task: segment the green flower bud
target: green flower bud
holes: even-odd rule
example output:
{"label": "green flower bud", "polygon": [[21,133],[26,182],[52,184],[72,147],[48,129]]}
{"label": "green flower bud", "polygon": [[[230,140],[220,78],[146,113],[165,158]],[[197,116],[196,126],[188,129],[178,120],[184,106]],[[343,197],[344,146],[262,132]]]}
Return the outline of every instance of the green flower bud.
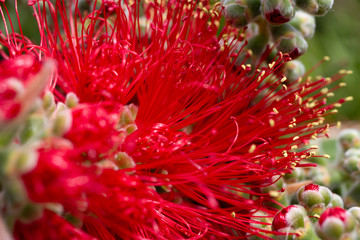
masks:
{"label": "green flower bud", "polygon": [[293,59],[294,59],[300,56],[305,53],[308,47],[308,45],[306,41],[298,31],[288,23],[286,23],[279,26],[275,26],[271,27],[271,32],[274,38],[277,43],[277,49],[282,52],[285,53],[289,54],[289,56]]}
{"label": "green flower bud", "polygon": [[[334,207],[325,210],[316,224],[315,230],[319,237],[322,239],[332,240],[345,239],[345,236],[349,236],[355,228],[355,218],[349,213],[345,210],[339,207]],[[352,239],[351,237],[347,239]]]}
{"label": "green flower bud", "polygon": [[288,22],[293,18],[295,11],[294,5],[292,0],[262,0],[261,3],[261,10],[262,14],[267,21],[272,24],[282,24]]}
{"label": "green flower bud", "polygon": [[360,148],[360,133],[355,129],[344,129],[339,133],[339,137],[338,137],[340,144],[342,147],[344,151],[349,149],[350,148]]}
{"label": "green flower bud", "polygon": [[43,106],[44,110],[50,114],[54,112],[56,108],[55,100],[53,94],[49,91],[48,91],[44,94],[43,99]]}
{"label": "green flower bud", "polygon": [[277,45],[277,49],[282,52],[284,53],[288,53],[289,55],[292,59],[296,59],[297,58],[305,53],[308,47],[308,45],[304,38],[303,37],[299,35],[296,35],[292,38],[285,38],[281,39],[280,43]]}
{"label": "green flower bud", "polygon": [[302,187],[298,190],[297,197],[299,202],[307,211],[310,216],[314,216],[319,215],[322,213],[332,200],[332,193],[328,188],[321,186],[313,184],[309,184],[307,185]]}
{"label": "green flower bud", "polygon": [[360,167],[360,159],[359,155],[355,155],[344,158],[344,162],[343,165],[346,170],[351,173],[359,171]]}
{"label": "green flower bud", "polygon": [[312,38],[315,32],[315,29],[316,25],[314,16],[311,15],[303,11],[299,10],[297,11],[296,12],[295,16],[290,22],[290,24],[294,27],[299,31],[300,31],[304,38]]}
{"label": "green flower bud", "polygon": [[240,28],[246,26],[248,22],[245,15],[245,7],[242,6],[236,3],[225,4],[228,2],[231,2],[229,1],[225,1],[224,4],[225,10],[224,8],[224,13],[227,20],[235,27]]}
{"label": "green flower bud", "polygon": [[68,108],[72,108],[78,105],[79,101],[79,99],[76,95],[75,93],[71,92],[66,95],[65,104]]}
{"label": "green flower bud", "polygon": [[321,16],[325,15],[332,7],[334,2],[334,0],[296,0],[296,5],[312,15]]}
{"label": "green flower bud", "polygon": [[129,168],[134,168],[136,165],[132,157],[127,154],[128,153],[123,152],[119,152],[115,157],[115,163],[120,169]]}
{"label": "green flower bud", "polygon": [[235,27],[240,28],[245,26],[254,18],[260,14],[260,0],[245,0],[241,1],[231,0],[226,0],[222,2],[224,7],[224,13],[228,21]]}
{"label": "green flower bud", "polygon": [[341,196],[337,194],[333,193],[332,200],[328,207],[339,207],[343,208],[344,206],[344,202]]}
{"label": "green flower bud", "polygon": [[292,60],[294,61],[287,62],[285,65],[285,76],[287,77],[287,81],[288,83],[292,83],[300,79],[305,73],[305,66],[301,63],[303,62],[296,60]]}
{"label": "green flower bud", "polygon": [[348,209],[348,212],[354,217],[358,224],[360,224],[360,207],[354,206],[356,207],[350,207],[352,208]]}
{"label": "green flower bud", "polygon": [[57,136],[62,136],[70,129],[72,122],[72,115],[70,110],[62,103],[58,103],[53,124],[53,133]]}

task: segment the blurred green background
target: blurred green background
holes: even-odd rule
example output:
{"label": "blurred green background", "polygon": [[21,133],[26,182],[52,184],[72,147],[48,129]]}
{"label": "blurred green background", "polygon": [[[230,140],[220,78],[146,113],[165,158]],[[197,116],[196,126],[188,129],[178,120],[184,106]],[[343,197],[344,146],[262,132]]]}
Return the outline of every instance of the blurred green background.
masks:
{"label": "blurred green background", "polygon": [[[299,59],[305,64],[308,70],[317,63],[325,56],[330,56],[331,60],[326,62],[314,71],[314,75],[321,75],[326,77],[331,76],[341,69],[353,70],[353,74],[349,75],[341,80],[347,82],[347,86],[336,91],[333,100],[350,96],[354,96],[354,101],[346,103],[339,110],[339,115],[330,118],[334,121],[341,120],[347,121],[352,120],[360,121],[360,24],[360,0],[336,0],[333,9],[324,17],[316,17],[317,27],[314,38],[309,40],[309,48],[307,53]],[[32,11],[31,7],[27,6],[27,0],[19,0],[19,10],[24,34],[34,41],[39,41],[38,31],[35,20],[32,16]],[[6,1],[7,6],[13,10],[15,1]],[[0,31],[5,29],[0,20]],[[12,12],[12,20],[17,18]]]}

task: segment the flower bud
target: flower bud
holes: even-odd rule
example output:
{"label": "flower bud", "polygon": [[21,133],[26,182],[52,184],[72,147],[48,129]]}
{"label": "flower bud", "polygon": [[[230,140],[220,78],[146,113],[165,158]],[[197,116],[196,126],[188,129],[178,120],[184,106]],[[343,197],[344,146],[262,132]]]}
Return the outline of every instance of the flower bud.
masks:
{"label": "flower bud", "polygon": [[290,22],[290,24],[298,30],[302,34],[304,38],[312,38],[315,32],[315,29],[316,25],[314,16],[311,15],[303,11],[299,10],[297,10],[295,15],[293,19]]}
{"label": "flower bud", "polygon": [[300,78],[305,74],[305,66],[301,63],[303,62],[296,60],[292,60],[294,61],[287,62],[285,65],[285,76],[287,77],[288,83],[291,83],[296,81]]}
{"label": "flower bud", "polygon": [[325,15],[332,7],[334,2],[334,0],[297,0],[296,3],[296,5],[312,15],[321,16]]}
{"label": "flower bud", "polygon": [[292,0],[262,0],[261,3],[261,11],[264,17],[269,23],[274,24],[282,24],[288,22],[293,18],[295,11],[294,5]]}
{"label": "flower bud", "polygon": [[332,201],[331,202],[328,206],[329,207],[339,207],[343,208],[344,206],[344,202],[342,198],[342,197],[337,194],[333,193],[332,197]]}
{"label": "flower bud", "polygon": [[53,133],[57,136],[61,136],[67,132],[70,128],[72,123],[72,115],[70,110],[66,108],[66,107],[64,104],[60,103],[58,103],[54,121],[53,126]]}
{"label": "flower bud", "polygon": [[246,26],[248,22],[247,22],[245,14],[245,7],[241,6],[241,5],[236,3],[232,1],[224,1],[223,5],[225,6],[224,12],[226,19],[235,27],[240,28]]}
{"label": "flower bud", "polygon": [[339,137],[338,138],[341,145],[344,150],[344,151],[349,149],[350,148],[360,148],[360,133],[355,129],[344,129],[339,133]]}
{"label": "flower bud", "polygon": [[[272,230],[278,232],[289,234],[295,234],[301,239],[312,239],[305,237],[310,237],[313,233],[312,225],[309,218],[306,213],[305,209],[301,206],[297,205],[291,205],[284,208],[279,212],[275,216],[272,223]],[[294,239],[291,235],[290,238],[285,239]],[[278,237],[281,238],[281,236]]]}
{"label": "flower bud", "polygon": [[246,0],[242,1],[228,0],[224,0],[223,3],[224,9],[224,13],[228,21],[231,22],[234,27],[240,28],[246,26],[250,21],[250,20],[254,18],[260,14],[260,0]]}
{"label": "flower bud", "polygon": [[299,35],[296,35],[292,38],[284,38],[282,39],[277,47],[278,50],[284,53],[288,53],[289,55],[292,59],[296,59],[297,58],[305,53],[308,47],[308,45],[304,38],[303,37]]}
{"label": "flower bud", "polygon": [[78,105],[79,101],[79,99],[76,95],[75,93],[71,92],[66,95],[65,104],[68,108],[72,108]]}
{"label": "flower bud", "polygon": [[49,114],[51,114],[55,111],[56,107],[54,96],[50,91],[48,91],[44,94],[43,99],[43,107],[45,111]]}
{"label": "flower bud", "polygon": [[359,225],[360,223],[360,207],[354,206],[356,207],[350,207],[352,208],[348,209],[348,211],[355,219],[358,223]]}
{"label": "flower bud", "polygon": [[343,165],[346,170],[351,173],[359,171],[360,167],[360,155],[353,155],[346,157],[344,160]]}
{"label": "flower bud", "polygon": [[299,202],[307,211],[310,216],[319,215],[322,213],[332,200],[332,193],[328,188],[314,184],[309,184],[307,185],[302,187],[298,190],[297,197]]}
{"label": "flower bud", "polygon": [[316,232],[320,238],[324,239],[333,240],[341,239],[346,236],[350,234],[354,230],[355,226],[355,220],[353,216],[345,210],[339,207],[332,207],[334,208],[329,208],[324,211],[319,220],[316,224]]}
{"label": "flower bud", "polygon": [[123,152],[119,152],[115,157],[115,163],[120,169],[129,168],[134,168],[136,165],[132,157],[127,154],[128,153]]}
{"label": "flower bud", "polygon": [[279,26],[274,26],[271,28],[271,32],[275,40],[278,44],[277,45],[277,49],[282,52],[285,53],[289,54],[289,56],[293,59],[294,59],[300,56],[305,53],[308,47],[308,45],[306,41],[298,31],[288,23],[286,23]]}

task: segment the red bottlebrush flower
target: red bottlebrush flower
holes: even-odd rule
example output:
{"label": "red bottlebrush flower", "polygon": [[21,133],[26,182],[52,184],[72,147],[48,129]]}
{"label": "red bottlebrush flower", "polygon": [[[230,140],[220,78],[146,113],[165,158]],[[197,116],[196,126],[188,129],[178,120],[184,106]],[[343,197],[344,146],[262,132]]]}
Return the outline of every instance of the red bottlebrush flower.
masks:
{"label": "red bottlebrush flower", "polygon": [[[285,78],[277,71],[289,57],[279,54],[272,64],[264,66],[262,62],[255,66],[245,65],[249,55],[233,51],[243,39],[229,26],[219,29],[219,14],[210,7],[206,1],[169,1],[163,4],[115,1],[96,1],[84,12],[72,1],[30,1],[40,28],[41,39],[40,46],[29,43],[22,36],[10,34],[0,37],[0,42],[8,49],[10,59],[25,52],[39,57],[56,59],[57,71],[49,88],[54,94],[58,102],[64,101],[67,93],[75,92],[81,104],[72,108],[72,125],[62,139],[70,144],[65,149],[55,146],[39,147],[39,160],[36,168],[22,176],[30,200],[37,204],[58,203],[64,207],[63,217],[69,214],[79,220],[81,230],[99,239],[167,239],[198,238],[215,239],[245,238],[253,234],[265,238],[269,231],[253,226],[251,219],[259,209],[268,216],[275,216],[276,210],[263,203],[272,201],[269,195],[257,190],[273,182],[273,177],[289,172],[303,159],[311,155],[310,150],[295,152],[296,148],[306,145],[310,139],[326,134],[329,126],[323,125],[323,118],[334,105],[326,105],[326,96],[318,91],[341,76],[336,76],[330,81],[326,79],[283,85]],[[51,141],[54,136],[44,136],[43,142]],[[20,231],[24,226],[19,223],[14,231]],[[125,160],[129,168],[120,169]],[[42,228],[34,221],[32,227]],[[19,49],[19,42],[25,46]],[[135,105],[139,108],[132,111]]]}

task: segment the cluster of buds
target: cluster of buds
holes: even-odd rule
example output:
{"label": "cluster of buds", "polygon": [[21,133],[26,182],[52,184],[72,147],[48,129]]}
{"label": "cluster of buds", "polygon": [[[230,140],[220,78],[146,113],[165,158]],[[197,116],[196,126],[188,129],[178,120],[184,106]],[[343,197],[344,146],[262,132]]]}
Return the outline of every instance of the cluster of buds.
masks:
{"label": "cluster of buds", "polygon": [[[315,16],[323,16],[333,7],[334,0],[243,0],[239,1],[231,0],[220,0],[223,7],[223,13],[228,21],[235,27],[239,28],[248,27],[247,38],[248,43],[246,47],[253,54],[258,55],[266,51],[269,51],[269,62],[274,54],[270,53],[272,51],[280,51],[288,54],[293,60],[305,53],[308,47],[307,39],[312,38],[315,32]],[[296,80],[302,76],[304,67],[302,63],[297,61],[296,63],[288,63],[286,67],[289,72],[288,74],[289,80]]]}
{"label": "cluster of buds", "polygon": [[338,195],[331,192],[328,188],[313,184],[309,184],[300,188],[297,193],[298,201],[300,205],[290,205],[279,211],[272,221],[272,227],[273,231],[277,231],[284,234],[284,236],[278,235],[274,237],[277,239],[309,239],[336,240],[355,239],[360,230],[359,225],[360,224],[359,217],[360,207],[353,207],[348,210],[345,210],[341,199]]}

